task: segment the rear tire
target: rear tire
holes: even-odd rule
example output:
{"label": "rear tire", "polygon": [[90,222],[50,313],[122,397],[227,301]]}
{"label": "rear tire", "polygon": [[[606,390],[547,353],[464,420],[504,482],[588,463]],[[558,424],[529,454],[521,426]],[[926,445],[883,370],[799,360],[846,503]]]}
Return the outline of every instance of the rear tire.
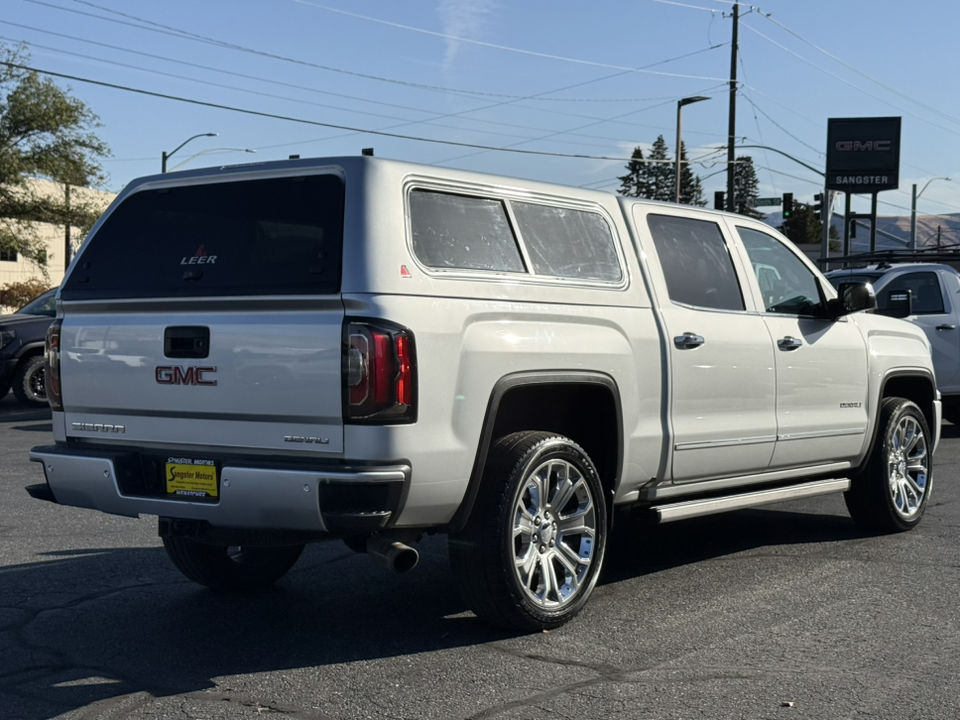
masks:
{"label": "rear tire", "polygon": [[35,407],[48,406],[45,384],[45,361],[43,355],[35,355],[26,359],[20,364],[15,372],[12,387],[15,397],[21,404]]}
{"label": "rear tire", "polygon": [[252,547],[212,545],[181,537],[163,538],[165,548],[174,565],[189,579],[214,590],[223,591],[240,591],[262,589],[270,586],[287,573],[296,562],[303,550],[304,545],[265,547]]}
{"label": "rear tire", "polygon": [[607,539],[607,507],[598,474],[588,454],[570,439],[549,433],[529,431],[514,433],[497,440],[490,453],[475,506],[464,531],[450,536],[449,547],[452,573],[462,597],[479,617],[497,625],[523,630],[544,630],[559,627],[574,617],[585,606],[600,573]]}
{"label": "rear tire", "polygon": [[858,525],[866,530],[882,532],[897,532],[913,529],[920,521],[931,493],[933,472],[930,442],[932,438],[925,418],[919,407],[910,400],[893,397],[882,400],[874,445],[867,465],[852,478],[851,488],[845,494],[845,500],[851,516]]}

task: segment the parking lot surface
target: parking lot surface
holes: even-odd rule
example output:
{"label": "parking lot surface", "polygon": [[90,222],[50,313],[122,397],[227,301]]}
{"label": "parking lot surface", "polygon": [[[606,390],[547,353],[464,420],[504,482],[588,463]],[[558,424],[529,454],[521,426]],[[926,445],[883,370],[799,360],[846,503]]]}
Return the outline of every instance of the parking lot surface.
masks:
{"label": "parking lot surface", "polygon": [[549,633],[515,635],[490,628],[467,611],[452,587],[443,536],[427,537],[420,545],[421,565],[406,575],[394,575],[337,542],[309,546],[293,571],[269,591],[245,595],[218,595],[186,581],[170,564],[156,534],[156,518],[119,518],[30,499],[22,486],[42,481],[42,470],[27,459],[30,446],[52,442],[49,411],[23,410],[9,396],[0,402],[0,713],[2,720],[204,718],[444,718],[604,718],[791,718],[953,719],[960,715],[960,502],[960,428],[947,424],[937,457],[932,502],[920,527],[909,534],[866,536],[852,525],[840,495],[650,528],[618,516],[601,582],[586,610],[569,625]]}

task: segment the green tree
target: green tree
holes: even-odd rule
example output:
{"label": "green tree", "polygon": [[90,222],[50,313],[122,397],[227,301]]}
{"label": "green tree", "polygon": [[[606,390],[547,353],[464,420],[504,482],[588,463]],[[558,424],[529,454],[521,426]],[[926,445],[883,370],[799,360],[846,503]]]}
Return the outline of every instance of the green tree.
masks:
{"label": "green tree", "polygon": [[704,206],[706,202],[703,196],[703,190],[701,180],[691,169],[687,159],[685,144],[681,141],[680,163],[681,167],[680,184],[680,194],[679,201],[683,204],[698,206]]}
{"label": "green tree", "polygon": [[83,102],[72,97],[49,79],[22,67],[30,62],[24,46],[12,47],[0,43],[0,250],[13,251],[42,267],[46,264],[45,246],[39,235],[36,223],[68,224],[85,233],[99,215],[101,209],[75,192],[68,203],[64,194],[53,196],[39,187],[35,180],[48,180],[64,185],[90,187],[102,184],[105,178],[99,160],[110,155],[107,145],[94,134],[93,129],[99,126],[98,119]]}
{"label": "green tree", "polygon": [[644,159],[641,147],[637,146],[632,153],[631,159],[627,165],[627,175],[617,177],[622,182],[618,193],[627,197],[649,197],[650,189],[647,174],[647,165]]}
{"label": "green tree", "polygon": [[[626,196],[673,202],[676,194],[676,162],[661,134],[653,144],[645,160],[640,147],[636,147],[627,166],[627,174],[618,178],[621,182],[620,193]],[[681,145],[681,202],[696,205],[704,205],[701,182],[685,162],[685,150]]]}
{"label": "green tree", "polygon": [[759,185],[753,163],[752,157],[743,155],[736,158],[734,166],[734,187],[735,199],[734,212],[750,217],[759,219],[763,218],[763,214],[755,209],[754,204],[759,195]]}

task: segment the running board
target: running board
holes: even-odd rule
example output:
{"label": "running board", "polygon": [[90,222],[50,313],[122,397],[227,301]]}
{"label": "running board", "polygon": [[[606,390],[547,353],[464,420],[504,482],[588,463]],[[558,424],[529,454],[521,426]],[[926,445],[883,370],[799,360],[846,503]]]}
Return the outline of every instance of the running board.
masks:
{"label": "running board", "polygon": [[812,497],[846,491],[850,486],[850,479],[841,478],[794,485],[778,488],[734,495],[666,504],[650,507],[657,522],[662,523],[742,509],[755,507],[783,501]]}

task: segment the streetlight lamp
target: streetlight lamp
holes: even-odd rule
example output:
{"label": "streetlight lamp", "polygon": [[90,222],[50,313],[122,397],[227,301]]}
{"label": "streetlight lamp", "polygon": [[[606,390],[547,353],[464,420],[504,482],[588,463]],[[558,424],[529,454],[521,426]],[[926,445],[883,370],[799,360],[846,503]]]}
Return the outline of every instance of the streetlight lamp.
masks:
{"label": "streetlight lamp", "polygon": [[212,137],[217,136],[217,133],[202,133],[190,137],[178,146],[172,151],[168,153],[166,152],[162,152],[162,158],[161,173],[167,173],[167,160],[185,145],[194,139],[201,137]]}
{"label": "streetlight lamp", "polygon": [[711,98],[704,96],[694,96],[692,97],[683,98],[677,102],[677,122],[676,145],[676,183],[675,202],[680,203],[681,171],[681,119],[683,106],[701,101],[709,100]]}
{"label": "streetlight lamp", "polygon": [[935,177],[928,180],[918,194],[916,184],[912,184],[912,200],[911,211],[910,234],[910,250],[916,250],[916,208],[918,199],[933,180],[940,180],[951,181],[950,177]]}
{"label": "streetlight lamp", "polygon": [[183,166],[199,156],[210,153],[219,152],[237,152],[256,153],[256,149],[233,147],[217,147],[203,150],[187,158],[170,169],[171,172]]}

